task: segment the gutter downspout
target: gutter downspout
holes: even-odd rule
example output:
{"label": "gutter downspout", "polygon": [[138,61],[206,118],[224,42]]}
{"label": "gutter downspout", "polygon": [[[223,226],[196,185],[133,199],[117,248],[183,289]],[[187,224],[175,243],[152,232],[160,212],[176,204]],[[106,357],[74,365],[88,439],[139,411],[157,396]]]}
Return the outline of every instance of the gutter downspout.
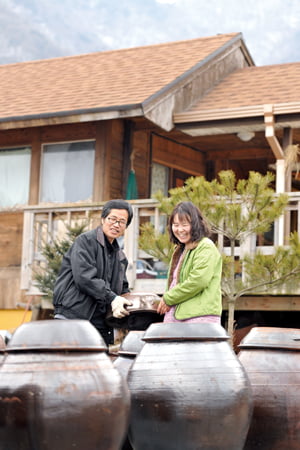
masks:
{"label": "gutter downspout", "polygon": [[[265,132],[265,136],[276,158],[276,193],[285,193],[285,165],[284,152],[275,134],[275,127],[274,129],[275,121],[273,109],[273,104],[264,105],[264,114]],[[284,245],[284,215],[281,215],[275,223],[274,236],[274,245],[279,246]]]}

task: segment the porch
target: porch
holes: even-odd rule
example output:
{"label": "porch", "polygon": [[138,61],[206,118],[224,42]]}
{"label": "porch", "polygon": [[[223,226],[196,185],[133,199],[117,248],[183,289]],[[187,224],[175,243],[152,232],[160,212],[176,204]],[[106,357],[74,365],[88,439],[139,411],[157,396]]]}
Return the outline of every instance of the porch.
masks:
{"label": "porch", "polygon": [[[24,219],[22,248],[21,287],[28,295],[41,296],[34,282],[34,271],[45,266],[45,261],[41,251],[44,244],[59,238],[63,238],[68,226],[85,223],[87,229],[91,229],[100,224],[100,214],[103,203],[54,204],[44,205],[28,206],[24,208]],[[130,287],[134,292],[149,291],[160,294],[164,292],[166,284],[166,270],[154,270],[160,265],[138,247],[139,231],[141,224],[151,221],[157,232],[162,232],[165,228],[167,221],[167,217],[159,212],[157,201],[152,199],[130,201],[134,211],[132,223],[126,231],[122,243],[129,262],[127,274]],[[272,254],[276,246],[286,244],[288,235],[292,231],[300,232],[300,192],[290,192],[285,214],[274,223],[274,228],[265,236],[252,235],[240,246],[235,248],[236,256],[254,252],[258,249],[265,254]],[[257,296],[253,295],[240,298],[237,303],[236,309],[241,311],[245,310],[250,311],[258,310],[269,311],[300,311],[300,289],[296,284],[292,295],[279,295]],[[227,247],[222,235],[217,235],[218,247],[225,253],[229,254],[229,247]],[[138,263],[145,262],[139,270]],[[228,305],[223,304],[225,311]]]}

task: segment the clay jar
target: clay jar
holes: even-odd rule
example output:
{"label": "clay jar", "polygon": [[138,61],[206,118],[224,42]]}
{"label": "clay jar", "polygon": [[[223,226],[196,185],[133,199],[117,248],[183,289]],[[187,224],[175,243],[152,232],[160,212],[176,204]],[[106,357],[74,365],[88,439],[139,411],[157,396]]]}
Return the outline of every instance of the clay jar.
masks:
{"label": "clay jar", "polygon": [[128,374],[129,370],[135,359],[137,355],[143,347],[145,342],[142,339],[144,335],[144,331],[130,331],[125,337],[122,343],[118,352],[118,357],[113,361],[114,366],[119,372],[126,381]]}
{"label": "clay jar", "polygon": [[136,358],[129,371],[128,380],[132,400],[130,424],[132,445],[135,450],[186,450],[207,449],[234,450],[243,448],[251,418],[252,408],[252,400],[250,383],[245,371],[228,343],[229,337],[224,329],[217,324],[159,323],[151,325],[144,335],[145,344]]}
{"label": "clay jar", "polygon": [[[128,373],[130,368],[134,361],[136,357],[145,343],[142,339],[144,335],[144,331],[130,331],[125,337],[122,343],[118,352],[118,357],[113,361],[114,366],[120,373],[124,380],[127,380]],[[130,442],[130,428],[121,449],[122,450],[133,450]]]}
{"label": "clay jar", "polygon": [[0,370],[0,450],[59,450],[102,450],[119,450],[127,430],[130,405],[130,396],[127,386],[107,355],[107,347],[99,333],[87,320],[43,320],[24,324],[17,328],[6,348],[7,355]]}
{"label": "clay jar", "polygon": [[266,450],[281,450],[285,449],[294,450],[299,449],[300,443],[300,329],[268,327],[257,327],[252,329],[242,341],[240,347],[239,359],[247,371],[252,386],[254,406],[253,415],[245,447],[247,450],[259,448]]}

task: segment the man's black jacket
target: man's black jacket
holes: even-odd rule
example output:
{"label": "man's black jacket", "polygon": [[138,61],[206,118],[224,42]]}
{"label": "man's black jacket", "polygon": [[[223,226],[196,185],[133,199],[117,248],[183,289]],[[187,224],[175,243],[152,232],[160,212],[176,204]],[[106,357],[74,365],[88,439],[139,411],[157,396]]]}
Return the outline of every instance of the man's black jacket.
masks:
{"label": "man's black jacket", "polygon": [[117,241],[114,241],[112,247],[115,253],[114,263],[111,275],[111,282],[108,278],[109,271],[109,259],[108,244],[106,240],[101,227],[95,229],[81,234],[75,241],[63,258],[62,264],[54,289],[53,301],[54,307],[54,314],[63,314],[66,318],[73,319],[84,319],[91,320],[97,305],[103,310],[103,319],[105,317],[107,310],[115,296],[129,292],[128,283],[126,276],[126,271],[128,263],[127,259],[123,251],[119,247]]}

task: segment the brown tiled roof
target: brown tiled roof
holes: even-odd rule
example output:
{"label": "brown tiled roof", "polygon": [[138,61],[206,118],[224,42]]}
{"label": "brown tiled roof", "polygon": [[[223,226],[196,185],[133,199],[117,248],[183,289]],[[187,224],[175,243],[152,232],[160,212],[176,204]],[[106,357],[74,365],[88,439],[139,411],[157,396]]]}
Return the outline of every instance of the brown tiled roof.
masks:
{"label": "brown tiled roof", "polygon": [[300,102],[300,63],[293,63],[259,67],[253,66],[244,68],[236,71],[227,76],[224,80],[189,110],[190,114],[199,111],[202,115],[209,111],[215,111],[216,117],[222,111],[240,109],[266,105],[266,104],[281,105],[289,103],[292,104]]}
{"label": "brown tiled roof", "polygon": [[35,116],[41,114],[52,114],[68,111],[88,110],[95,108],[111,108],[124,105],[132,105],[141,103],[171,83],[186,72],[240,35],[239,33],[230,33],[216,36],[149,46],[88,54],[71,57],[59,58],[0,66],[0,121],[13,117]]}

